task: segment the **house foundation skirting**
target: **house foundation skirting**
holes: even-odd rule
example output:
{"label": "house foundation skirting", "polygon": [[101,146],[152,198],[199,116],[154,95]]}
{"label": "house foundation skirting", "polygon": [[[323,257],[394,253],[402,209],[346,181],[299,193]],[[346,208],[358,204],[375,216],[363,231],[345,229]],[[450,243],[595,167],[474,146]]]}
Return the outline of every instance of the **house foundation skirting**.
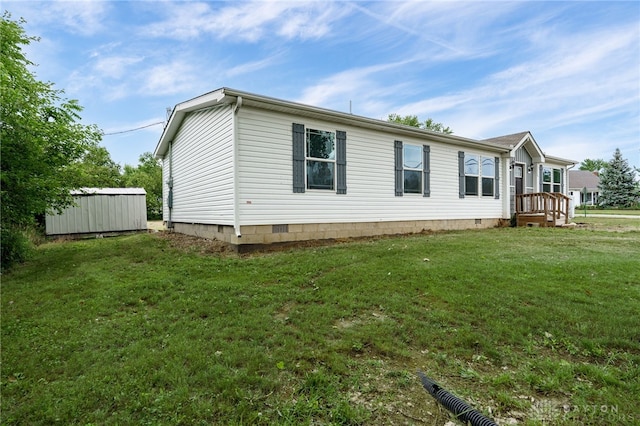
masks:
{"label": "house foundation skirting", "polygon": [[456,230],[490,228],[503,225],[505,220],[497,218],[484,218],[482,219],[456,219],[432,220],[375,222],[331,223],[255,225],[244,225],[240,227],[241,237],[236,235],[232,226],[224,225],[196,224],[173,222],[174,232],[210,239],[214,239],[228,243],[239,249],[244,246],[257,245],[264,245],[315,240],[324,240],[418,233],[426,231]]}

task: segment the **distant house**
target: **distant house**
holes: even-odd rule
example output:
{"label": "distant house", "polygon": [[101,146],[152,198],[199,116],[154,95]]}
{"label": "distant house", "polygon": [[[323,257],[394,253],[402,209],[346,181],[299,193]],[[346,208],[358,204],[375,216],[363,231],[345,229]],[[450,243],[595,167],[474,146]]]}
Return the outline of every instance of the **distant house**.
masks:
{"label": "distant house", "polygon": [[585,205],[590,206],[594,206],[598,205],[599,187],[600,179],[597,172],[578,170],[569,170],[569,186],[570,196],[573,198],[575,207]]}
{"label": "distant house", "polygon": [[124,232],[147,230],[146,203],[146,191],[142,188],[83,188],[72,192],[74,199],[74,205],[69,206],[59,214],[47,214],[45,218],[46,236],[83,236],[113,234]]}
{"label": "distant house", "polygon": [[[229,89],[222,88],[176,105],[154,152],[163,165],[164,222],[174,231],[226,241],[240,249],[246,246],[315,239],[325,239],[419,232],[423,230],[460,229],[492,227],[509,220],[518,209],[540,198],[547,206],[558,205],[567,192],[566,172],[575,162],[545,155],[529,132],[482,141],[412,127]],[[526,193],[539,198],[528,198],[518,204],[515,198]],[[555,216],[544,222],[561,220]],[[547,191],[543,197],[534,194]]]}

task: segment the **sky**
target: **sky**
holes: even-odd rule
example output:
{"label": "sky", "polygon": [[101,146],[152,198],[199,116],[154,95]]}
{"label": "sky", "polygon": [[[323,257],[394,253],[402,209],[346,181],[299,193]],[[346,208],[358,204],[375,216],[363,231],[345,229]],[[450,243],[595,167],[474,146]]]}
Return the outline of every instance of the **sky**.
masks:
{"label": "sky", "polygon": [[167,107],[223,87],[383,120],[390,114],[416,115],[423,121],[430,118],[451,128],[456,135],[480,140],[529,130],[545,154],[580,161],[586,158],[610,160],[618,147],[631,166],[640,167],[640,2],[599,2],[393,1],[292,2],[262,1],[83,1],[67,2],[3,1],[1,8],[10,12],[13,20],[23,17],[26,34],[41,38],[23,49],[35,66],[32,70],[39,80],[52,82],[69,99],[77,99],[83,108],[82,123],[95,124],[105,133],[102,142],[116,163],[137,165],[140,154],[154,151],[167,118]]}

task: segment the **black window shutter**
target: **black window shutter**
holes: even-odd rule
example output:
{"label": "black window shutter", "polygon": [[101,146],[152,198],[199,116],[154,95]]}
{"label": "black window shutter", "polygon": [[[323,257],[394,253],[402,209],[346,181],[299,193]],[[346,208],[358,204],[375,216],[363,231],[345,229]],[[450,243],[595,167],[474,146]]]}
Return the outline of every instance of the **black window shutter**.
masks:
{"label": "black window shutter", "polygon": [[465,156],[464,151],[458,151],[458,157],[459,179],[459,198],[465,198],[465,177],[464,168]]}
{"label": "black window shutter", "polygon": [[564,181],[565,181],[564,176],[565,169],[563,167],[561,170],[560,168],[561,174],[561,193],[565,194],[565,190]]}
{"label": "black window shutter", "polygon": [[395,140],[394,144],[395,148],[395,196],[403,196],[404,189],[403,174],[403,145],[402,141]]}
{"label": "black window shutter", "polygon": [[427,145],[423,145],[423,197],[430,197],[430,146]]}
{"label": "black window shutter", "polygon": [[292,129],[293,153],[293,193],[305,193],[305,138],[304,125],[293,123]]}
{"label": "black window shutter", "polygon": [[495,164],[495,179],[494,183],[495,187],[494,191],[495,193],[495,199],[499,199],[500,197],[500,160],[499,156],[494,158]]}
{"label": "black window shutter", "polygon": [[336,131],[336,178],[337,194],[347,194],[346,173],[346,132],[342,131]]}

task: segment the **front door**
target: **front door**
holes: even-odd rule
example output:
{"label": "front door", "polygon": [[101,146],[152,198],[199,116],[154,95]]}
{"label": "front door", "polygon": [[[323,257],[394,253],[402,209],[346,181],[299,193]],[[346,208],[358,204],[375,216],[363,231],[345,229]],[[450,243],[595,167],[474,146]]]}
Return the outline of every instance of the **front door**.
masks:
{"label": "front door", "polygon": [[515,185],[515,189],[516,195],[523,194],[524,192],[523,171],[523,165],[521,164],[515,164],[514,167]]}

